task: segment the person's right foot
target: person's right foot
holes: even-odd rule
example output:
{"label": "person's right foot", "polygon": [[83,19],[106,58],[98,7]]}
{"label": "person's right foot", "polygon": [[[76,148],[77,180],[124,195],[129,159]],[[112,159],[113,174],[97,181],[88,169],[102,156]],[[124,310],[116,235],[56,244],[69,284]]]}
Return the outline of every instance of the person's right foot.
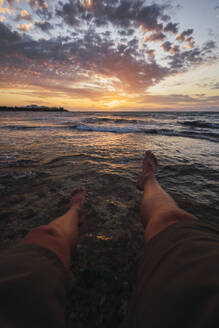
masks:
{"label": "person's right foot", "polygon": [[70,207],[71,209],[75,209],[77,211],[79,218],[79,225],[83,224],[85,219],[84,218],[84,204],[86,196],[86,191],[85,187],[79,187],[75,189],[74,189],[71,194],[70,201]]}
{"label": "person's right foot", "polygon": [[145,152],[145,153],[142,165],[143,170],[141,175],[137,182],[137,188],[140,190],[144,190],[144,186],[148,178],[155,175],[157,167],[157,160],[154,154],[149,150]]}

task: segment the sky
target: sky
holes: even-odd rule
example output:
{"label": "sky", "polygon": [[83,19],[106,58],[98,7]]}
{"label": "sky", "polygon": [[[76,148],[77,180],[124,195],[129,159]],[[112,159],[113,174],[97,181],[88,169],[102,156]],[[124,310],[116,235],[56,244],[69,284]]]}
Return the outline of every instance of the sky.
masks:
{"label": "sky", "polygon": [[51,0],[0,0],[0,106],[24,106],[31,105],[64,107],[70,110],[94,111],[99,110],[113,111],[120,110],[128,111],[133,110],[219,110],[219,0],[67,0],[63,1]]}

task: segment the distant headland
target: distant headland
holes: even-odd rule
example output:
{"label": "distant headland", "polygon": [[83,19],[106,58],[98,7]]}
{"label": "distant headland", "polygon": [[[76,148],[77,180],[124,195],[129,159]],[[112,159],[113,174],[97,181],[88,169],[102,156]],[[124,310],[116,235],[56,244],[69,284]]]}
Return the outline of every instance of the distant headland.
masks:
{"label": "distant headland", "polygon": [[37,112],[45,112],[43,111],[50,112],[67,112],[67,110],[62,107],[54,107],[40,106],[33,104],[32,105],[24,106],[17,106],[13,107],[9,106],[0,106],[0,111],[18,111]]}

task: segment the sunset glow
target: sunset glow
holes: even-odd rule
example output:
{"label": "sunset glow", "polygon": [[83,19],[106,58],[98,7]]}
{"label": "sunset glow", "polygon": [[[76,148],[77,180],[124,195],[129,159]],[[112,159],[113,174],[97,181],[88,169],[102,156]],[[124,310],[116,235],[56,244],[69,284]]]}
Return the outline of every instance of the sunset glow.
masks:
{"label": "sunset glow", "polygon": [[[71,110],[151,110],[168,109],[217,110],[219,106],[219,64],[218,59],[219,31],[219,7],[216,0],[209,2],[202,0],[197,3],[197,9],[194,1],[171,1],[160,0],[155,3],[148,0],[133,1],[125,0],[108,1],[90,0],[66,0],[61,2],[49,0],[1,0],[0,5],[0,105],[15,106],[24,106],[32,104],[51,106],[62,106]],[[204,11],[205,19],[201,19]]]}

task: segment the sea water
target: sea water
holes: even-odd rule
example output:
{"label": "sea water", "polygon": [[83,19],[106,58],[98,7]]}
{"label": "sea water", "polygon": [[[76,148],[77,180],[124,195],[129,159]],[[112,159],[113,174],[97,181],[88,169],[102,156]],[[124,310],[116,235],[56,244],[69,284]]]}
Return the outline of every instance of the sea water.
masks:
{"label": "sea water", "polygon": [[[27,200],[35,197],[35,204],[41,204],[42,200],[37,198],[40,190],[44,191],[44,198],[53,198],[55,207],[55,195],[63,193],[64,197],[74,186],[85,185],[91,193],[95,191],[94,197],[104,195],[103,201],[110,197],[118,198],[121,207],[128,207],[125,199],[127,195],[120,192],[125,185],[130,198],[134,197],[132,193],[137,179],[141,171],[141,163],[145,150],[151,149],[158,158],[158,178],[163,187],[183,206],[197,216],[216,221],[218,217],[219,204],[218,199],[219,189],[218,185],[219,177],[219,113],[207,112],[66,112],[60,113],[50,112],[1,112],[0,117],[0,189],[3,212],[10,212],[14,209],[20,208],[20,216],[31,206]],[[21,200],[12,206],[8,202],[12,198]],[[114,181],[120,181],[120,185],[113,189]],[[22,190],[23,199],[21,195],[21,186]]]}

